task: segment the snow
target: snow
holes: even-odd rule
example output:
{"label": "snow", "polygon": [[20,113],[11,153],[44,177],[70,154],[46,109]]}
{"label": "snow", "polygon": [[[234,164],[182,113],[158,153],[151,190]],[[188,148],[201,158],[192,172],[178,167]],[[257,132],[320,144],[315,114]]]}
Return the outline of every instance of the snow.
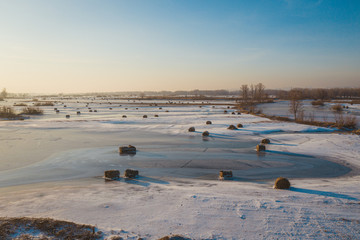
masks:
{"label": "snow", "polygon": [[[331,129],[271,120],[247,114],[233,115],[234,109],[227,109],[227,105],[183,106],[160,106],[128,105],[123,104],[118,108],[93,104],[98,113],[85,112],[79,116],[73,115],[77,108],[85,108],[83,103],[65,103],[70,107],[59,115],[53,112],[53,107],[44,107],[46,115],[23,121],[0,121],[0,149],[3,157],[0,162],[0,216],[48,217],[95,225],[108,236],[119,235],[126,239],[155,239],[167,235],[178,234],[196,239],[360,239],[360,193],[359,189],[360,147],[359,136],[338,133]],[[101,176],[104,170],[117,167],[122,172],[129,167],[140,169],[140,177],[136,179],[105,182]],[[279,174],[289,178],[292,185],[291,190],[274,190],[271,185]],[[135,142],[139,152],[134,156],[118,156],[117,149],[120,144],[131,144]],[[234,181],[218,181],[216,175],[222,166],[234,170]],[[254,148],[264,136],[271,140],[264,155],[257,155]],[[235,130],[225,129],[230,125],[240,123],[245,127]],[[210,132],[210,137],[204,139],[200,134],[206,130]],[[186,129],[195,126],[196,132],[190,134]],[[70,113],[72,118],[66,120],[64,115]],[[206,120],[211,120],[213,124],[205,125]],[[124,114],[128,115],[126,119],[120,118]],[[145,114],[149,115],[147,119],[141,118]],[[156,119],[153,114],[160,114]],[[224,115],[225,108],[229,113]]]}

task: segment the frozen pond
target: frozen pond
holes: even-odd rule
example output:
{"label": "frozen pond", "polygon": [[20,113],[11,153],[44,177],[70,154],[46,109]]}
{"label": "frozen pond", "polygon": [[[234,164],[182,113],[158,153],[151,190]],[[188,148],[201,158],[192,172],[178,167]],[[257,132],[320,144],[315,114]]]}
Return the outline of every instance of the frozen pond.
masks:
{"label": "frozen pond", "polygon": [[[225,104],[183,106],[163,103],[154,106],[153,103],[101,102],[86,103],[80,101],[68,100],[53,106],[41,107],[45,114],[21,121],[0,121],[0,148],[2,155],[0,161],[0,187],[34,183],[92,178],[100,178],[105,170],[118,169],[123,173],[126,168],[138,169],[142,178],[152,178],[160,180],[162,178],[194,178],[216,180],[220,170],[232,170],[236,180],[242,181],[268,179],[280,176],[298,178],[336,177],[348,173],[350,169],[341,165],[316,157],[288,152],[271,150],[272,146],[286,146],[286,143],[276,142],[269,144],[269,150],[262,154],[257,154],[255,148],[259,141],[269,133],[286,134],[288,130],[299,132],[322,132],[326,129],[266,122],[269,120],[247,115],[239,115]],[[139,149],[136,155],[119,155],[118,146],[133,144]],[[227,125],[243,123],[244,127],[237,130],[228,130]],[[205,129],[211,133],[206,139],[200,135]],[[197,130],[192,134],[186,130],[193,125]],[[214,124],[206,125],[206,120],[211,120]],[[66,114],[72,115],[69,119],[64,118]],[[54,108],[60,109],[59,113],[54,112]],[[88,110],[98,110],[92,113]],[[82,111],[79,116],[76,111]],[[142,118],[145,114],[149,118]],[[121,117],[127,114],[127,118]]]}

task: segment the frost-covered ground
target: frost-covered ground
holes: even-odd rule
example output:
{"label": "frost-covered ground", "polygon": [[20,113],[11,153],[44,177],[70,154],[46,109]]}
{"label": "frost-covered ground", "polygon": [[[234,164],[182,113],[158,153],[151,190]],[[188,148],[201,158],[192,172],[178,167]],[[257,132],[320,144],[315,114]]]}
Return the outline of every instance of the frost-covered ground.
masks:
{"label": "frost-covered ground", "polygon": [[[87,99],[63,100],[66,107],[59,103],[52,107],[43,107],[45,115],[21,121],[0,121],[0,216],[48,217],[95,225],[107,235],[119,235],[127,239],[154,239],[171,234],[178,234],[197,239],[360,239],[360,192],[359,188],[360,148],[359,136],[336,133],[331,129],[275,121],[246,114],[232,114],[231,105],[217,105],[217,101],[205,105],[172,104],[158,101],[155,107],[153,102],[95,101],[86,107]],[[116,168],[122,172],[128,167],[140,169],[140,176],[137,180],[106,182],[100,177],[105,169]],[[278,175],[289,177],[293,187],[289,190],[272,190],[273,182]],[[118,156],[117,147],[123,144],[135,144],[139,151],[135,156]],[[234,181],[217,181],[218,171],[226,168],[234,171]],[[255,145],[264,137],[272,139],[264,155],[257,155]],[[245,127],[235,130],[227,130],[228,125],[240,123]],[[201,133],[206,130],[210,132],[209,138],[202,138]],[[191,134],[187,130],[192,125],[197,131]],[[60,109],[60,113],[54,113],[54,107]],[[211,125],[204,124],[208,120],[212,121]],[[89,112],[90,107],[98,112]],[[70,113],[70,120],[64,117]],[[76,111],[81,111],[81,115],[76,115]]]}

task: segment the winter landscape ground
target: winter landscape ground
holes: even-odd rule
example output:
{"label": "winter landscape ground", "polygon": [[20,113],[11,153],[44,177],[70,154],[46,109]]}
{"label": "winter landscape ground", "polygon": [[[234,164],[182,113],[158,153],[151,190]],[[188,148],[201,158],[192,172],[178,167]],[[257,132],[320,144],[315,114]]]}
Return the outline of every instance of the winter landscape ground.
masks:
{"label": "winter landscape ground", "polygon": [[[336,131],[332,129],[271,120],[247,114],[239,114],[233,107],[234,102],[218,101],[209,102],[193,101],[155,101],[79,98],[68,99],[50,99],[56,106],[41,107],[45,114],[20,121],[0,121],[0,217],[43,217],[94,225],[105,240],[119,235],[124,239],[155,239],[176,234],[193,239],[360,239],[360,192],[359,188],[360,150],[359,136]],[[134,180],[104,181],[103,176],[105,170],[118,169],[122,174],[128,167],[140,170],[140,176]],[[274,180],[280,176],[287,177],[293,186],[289,190],[273,190]],[[138,151],[135,155],[119,155],[117,147],[130,144],[136,146]],[[219,170],[232,170],[235,178],[226,182],[218,180]],[[264,153],[258,154],[254,148],[264,138],[269,138],[271,142]],[[14,238],[26,233],[41,239],[42,233],[29,228],[16,232]],[[1,104],[12,106],[20,101],[32,106],[33,100],[9,99]],[[226,129],[231,124],[236,125],[240,123],[244,126],[235,130]],[[209,131],[209,137],[202,137],[202,131]],[[195,127],[195,132],[188,132],[189,127]]]}

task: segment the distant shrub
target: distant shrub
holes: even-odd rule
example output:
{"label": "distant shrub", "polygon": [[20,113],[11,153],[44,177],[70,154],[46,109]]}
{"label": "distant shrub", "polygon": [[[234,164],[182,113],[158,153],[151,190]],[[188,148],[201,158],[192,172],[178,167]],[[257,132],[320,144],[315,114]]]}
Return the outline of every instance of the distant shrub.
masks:
{"label": "distant shrub", "polygon": [[345,116],[341,113],[336,113],[335,116],[335,126],[340,129],[343,128],[352,129],[356,129],[357,125],[357,120],[355,116],[351,115],[347,115],[344,117]]}
{"label": "distant shrub", "polygon": [[337,104],[335,105],[334,105],[330,108],[335,112],[342,112],[343,110],[343,108],[341,104]]}
{"label": "distant shrub", "polygon": [[0,108],[0,118],[4,118],[13,119],[19,116],[17,115],[19,114],[16,114],[13,108],[5,106],[4,106]]}
{"label": "distant shrub", "polygon": [[317,101],[313,101],[310,103],[314,106],[324,106],[324,102],[321,100],[315,100]]}
{"label": "distant shrub", "polygon": [[187,238],[180,235],[174,235],[170,236],[166,236],[159,239],[157,240],[192,240],[189,238]]}
{"label": "distant shrub", "polygon": [[27,106],[27,104],[23,103],[14,103],[13,106],[18,106],[16,107],[21,106]]}
{"label": "distant shrub", "polygon": [[43,110],[39,109],[41,108],[29,107],[25,107],[24,109],[23,107],[22,114],[29,115],[41,115],[43,114]]}
{"label": "distant shrub", "polygon": [[53,106],[55,105],[51,102],[38,102],[33,105],[37,106]]}

